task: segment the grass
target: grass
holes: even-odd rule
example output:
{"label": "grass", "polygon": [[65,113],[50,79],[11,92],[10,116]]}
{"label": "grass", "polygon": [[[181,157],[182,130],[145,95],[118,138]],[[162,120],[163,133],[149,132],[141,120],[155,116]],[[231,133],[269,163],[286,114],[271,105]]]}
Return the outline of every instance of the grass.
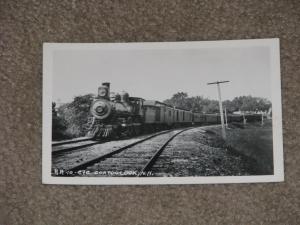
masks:
{"label": "grass", "polygon": [[[269,175],[273,174],[273,152],[272,129],[272,121],[268,120],[262,125],[259,123],[249,123],[245,125],[241,124],[233,124],[228,127],[230,128],[226,130],[226,136],[225,145],[228,150],[233,154],[238,154],[244,157],[248,164],[250,164],[250,169],[253,174],[260,175]],[[214,132],[220,137],[221,136],[221,132],[220,128],[209,128]]]}

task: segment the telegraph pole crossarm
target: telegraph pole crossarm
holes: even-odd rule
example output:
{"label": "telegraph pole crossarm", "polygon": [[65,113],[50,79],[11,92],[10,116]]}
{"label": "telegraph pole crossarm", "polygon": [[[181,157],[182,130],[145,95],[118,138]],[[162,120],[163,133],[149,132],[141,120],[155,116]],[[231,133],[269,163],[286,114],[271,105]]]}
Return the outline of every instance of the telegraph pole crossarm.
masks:
{"label": "telegraph pole crossarm", "polygon": [[207,85],[217,84],[231,82],[229,81],[217,81],[215,82],[207,83]]}

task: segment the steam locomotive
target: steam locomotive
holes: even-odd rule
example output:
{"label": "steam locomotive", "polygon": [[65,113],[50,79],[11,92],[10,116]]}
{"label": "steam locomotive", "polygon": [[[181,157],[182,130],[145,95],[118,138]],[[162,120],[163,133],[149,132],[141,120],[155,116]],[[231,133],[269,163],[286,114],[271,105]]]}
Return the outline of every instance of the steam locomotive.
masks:
{"label": "steam locomotive", "polygon": [[[220,114],[206,114],[194,112],[184,109],[179,108],[154,100],[147,100],[137,97],[130,97],[128,93],[124,92],[119,94],[111,95],[110,90],[110,83],[103,83],[98,89],[98,95],[94,98],[90,108],[90,112],[91,116],[88,123],[87,130],[87,136],[94,139],[102,139],[114,137],[128,137],[141,134],[143,132],[149,132],[181,126],[188,126],[201,124],[220,124]],[[228,122],[242,122],[244,118],[240,115],[229,114],[227,117]],[[255,121],[260,119],[261,115],[247,115],[247,121]]]}

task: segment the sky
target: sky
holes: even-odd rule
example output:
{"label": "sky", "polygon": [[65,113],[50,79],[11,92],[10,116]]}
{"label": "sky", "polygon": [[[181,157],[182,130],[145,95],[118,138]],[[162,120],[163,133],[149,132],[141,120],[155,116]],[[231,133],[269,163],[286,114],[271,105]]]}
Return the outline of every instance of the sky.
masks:
{"label": "sky", "polygon": [[53,100],[64,103],[69,102],[76,96],[91,93],[96,94],[98,86],[103,82],[111,82],[111,91],[116,92],[127,91],[130,96],[141,97],[147,100],[155,100],[162,101],[171,97],[178,92],[187,92],[189,96],[200,96],[207,97],[211,99],[217,99],[217,87],[214,85],[208,85],[206,83],[223,80],[231,81],[221,85],[222,100],[232,99],[238,96],[249,95],[271,99],[270,51],[268,47],[241,47],[219,48],[187,49],[168,50],[164,49],[106,50],[55,50],[53,57]]}

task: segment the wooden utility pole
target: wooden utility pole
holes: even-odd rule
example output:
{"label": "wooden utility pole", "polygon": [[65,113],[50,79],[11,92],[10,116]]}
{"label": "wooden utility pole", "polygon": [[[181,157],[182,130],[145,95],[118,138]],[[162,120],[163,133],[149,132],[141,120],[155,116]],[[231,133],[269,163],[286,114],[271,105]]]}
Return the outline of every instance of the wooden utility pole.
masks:
{"label": "wooden utility pole", "polygon": [[227,110],[225,106],[224,113],[225,111],[225,123],[227,129],[228,127],[227,114]]}
{"label": "wooden utility pole", "polygon": [[207,83],[207,85],[210,85],[217,84],[218,94],[219,102],[219,106],[221,121],[222,131],[222,135],[223,139],[226,139],[226,134],[224,122],[223,110],[222,103],[221,93],[220,84],[222,83],[226,83],[230,81],[215,81],[217,82]]}

